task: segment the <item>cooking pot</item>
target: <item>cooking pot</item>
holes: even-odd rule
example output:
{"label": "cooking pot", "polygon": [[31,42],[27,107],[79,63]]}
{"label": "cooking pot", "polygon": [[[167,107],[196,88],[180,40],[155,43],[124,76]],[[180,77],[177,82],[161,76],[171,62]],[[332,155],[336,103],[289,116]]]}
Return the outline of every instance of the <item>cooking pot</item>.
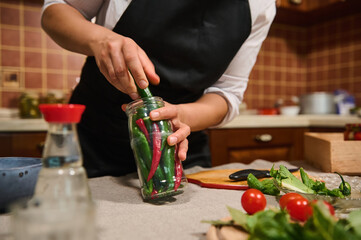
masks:
{"label": "cooking pot", "polygon": [[314,93],[305,94],[300,97],[301,114],[335,114],[336,112],[336,107],[335,98],[333,94],[332,93],[324,92],[312,92]]}
{"label": "cooking pot", "polygon": [[41,158],[11,157],[1,157],[0,160],[0,213],[7,211],[9,206],[13,203],[19,200],[23,199],[27,199],[33,196],[39,172],[42,165]]}

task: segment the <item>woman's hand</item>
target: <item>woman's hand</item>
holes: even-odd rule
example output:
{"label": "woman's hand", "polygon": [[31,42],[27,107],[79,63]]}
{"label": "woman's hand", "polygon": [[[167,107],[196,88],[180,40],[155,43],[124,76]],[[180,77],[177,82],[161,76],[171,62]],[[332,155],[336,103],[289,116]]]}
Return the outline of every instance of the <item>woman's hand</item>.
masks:
{"label": "woman's hand", "polygon": [[[154,66],[144,51],[131,39],[109,31],[108,34],[99,39],[97,39],[90,44],[92,50],[98,66],[102,73],[111,84],[119,90],[129,95],[133,100],[139,98],[134,81],[135,80],[140,88],[145,89],[148,85],[148,80],[153,84],[159,84],[159,77],[155,72]],[[134,78],[134,80],[129,73],[128,68]]]}
{"label": "woman's hand", "polygon": [[[179,106],[175,105],[165,102],[165,107],[164,107],[151,111],[150,116],[151,120],[155,121],[164,120],[169,120],[172,124],[173,134],[167,137],[167,141],[170,146],[177,145],[178,156],[181,161],[187,160],[186,159],[188,148],[188,142],[187,138],[190,134],[191,131],[189,126],[181,121],[180,115],[181,115]],[[126,108],[126,104],[122,104],[122,108],[124,112]]]}
{"label": "woman's hand", "polygon": [[172,146],[177,144],[178,150],[178,156],[181,161],[183,161],[186,159],[188,148],[188,142],[187,137],[190,135],[191,131],[189,126],[181,121],[179,105],[175,105],[165,102],[165,107],[164,107],[151,111],[150,116],[151,120],[155,121],[167,119],[172,123],[173,131],[174,133],[170,135],[167,139],[168,144]]}

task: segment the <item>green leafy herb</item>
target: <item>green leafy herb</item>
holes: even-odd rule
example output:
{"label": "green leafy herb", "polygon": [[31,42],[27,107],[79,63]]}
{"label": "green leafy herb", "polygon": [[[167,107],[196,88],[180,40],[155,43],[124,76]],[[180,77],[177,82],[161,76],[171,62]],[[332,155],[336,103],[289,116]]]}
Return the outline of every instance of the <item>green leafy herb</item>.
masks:
{"label": "green leafy herb", "polygon": [[250,188],[252,188],[260,190],[262,193],[272,195],[279,195],[280,191],[275,185],[273,179],[265,179],[262,181],[258,180],[252,173],[250,173],[247,178],[247,183]]}
{"label": "green leafy herb", "polygon": [[228,208],[233,220],[227,221],[203,221],[201,222],[213,224],[220,227],[226,225],[241,227],[250,234],[249,240],[259,240],[263,239],[270,240],[301,240],[305,239],[310,240],[331,240],[335,239],[340,240],[357,240],[361,239],[361,211],[351,212],[348,218],[338,220],[332,216],[323,201],[319,201],[313,205],[313,216],[303,225],[295,222],[291,222],[289,214],[285,210],[276,209],[260,211],[253,215],[247,215],[241,210],[229,207]]}
{"label": "green leafy herb", "polygon": [[275,178],[279,185],[285,188],[303,193],[315,193],[313,190],[306,185],[300,180],[291,173],[288,170],[285,166],[281,165],[280,166],[278,171],[274,171],[274,167],[272,167],[271,172],[271,176]]}

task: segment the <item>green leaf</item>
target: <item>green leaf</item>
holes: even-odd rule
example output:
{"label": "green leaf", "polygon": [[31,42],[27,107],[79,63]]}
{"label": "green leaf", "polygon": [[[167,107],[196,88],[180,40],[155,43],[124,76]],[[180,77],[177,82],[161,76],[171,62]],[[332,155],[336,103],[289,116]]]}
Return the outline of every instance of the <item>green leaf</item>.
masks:
{"label": "green leaf", "polygon": [[242,227],[247,231],[249,230],[248,226],[247,225],[247,217],[249,216],[240,210],[227,206],[227,208],[234,222]]}
{"label": "green leaf", "polygon": [[289,189],[297,191],[303,193],[314,193],[314,191],[310,188],[308,187],[300,180],[291,173],[288,170],[285,166],[281,165],[280,165],[277,176],[276,178],[280,179],[282,184],[281,186],[286,188]]}
{"label": "green leaf", "polygon": [[353,228],[356,234],[360,237],[361,237],[361,210],[357,210],[350,213],[348,217],[348,220],[350,224]]}
{"label": "green leaf", "polygon": [[229,226],[234,225],[234,221],[232,220],[227,221],[219,220],[204,220],[200,221],[203,223],[207,223],[217,226]]}

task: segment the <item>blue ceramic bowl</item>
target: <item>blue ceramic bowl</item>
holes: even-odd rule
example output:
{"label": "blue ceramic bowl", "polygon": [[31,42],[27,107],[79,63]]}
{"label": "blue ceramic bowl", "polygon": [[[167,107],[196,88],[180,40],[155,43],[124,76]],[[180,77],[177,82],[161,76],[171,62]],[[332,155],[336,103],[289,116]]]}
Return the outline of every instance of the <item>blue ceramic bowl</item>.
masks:
{"label": "blue ceramic bowl", "polygon": [[2,157],[0,160],[0,212],[6,212],[9,205],[19,200],[29,198],[33,195],[39,172],[42,166],[41,158],[12,157]]}

